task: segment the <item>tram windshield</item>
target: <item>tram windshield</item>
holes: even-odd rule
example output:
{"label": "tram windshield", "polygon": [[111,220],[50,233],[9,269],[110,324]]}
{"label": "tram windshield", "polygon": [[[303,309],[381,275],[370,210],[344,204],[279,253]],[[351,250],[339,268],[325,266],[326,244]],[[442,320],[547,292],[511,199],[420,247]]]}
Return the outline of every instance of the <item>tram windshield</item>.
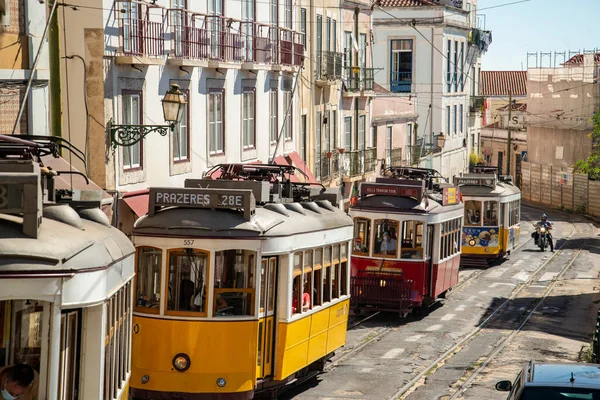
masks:
{"label": "tram windshield", "polygon": [[397,254],[397,234],[399,230],[397,221],[385,219],[383,220],[375,220],[375,241],[373,251],[374,255],[385,256],[391,256],[395,257]]}
{"label": "tram windshield", "polygon": [[484,201],[484,226],[498,226],[498,201]]}
{"label": "tram windshield", "polygon": [[418,221],[403,221],[402,226],[401,258],[406,259],[423,259],[423,223]]}
{"label": "tram windshield", "polygon": [[360,218],[356,218],[355,221],[354,235],[353,252],[355,254],[359,254],[363,253],[368,255],[370,246],[370,229],[371,221],[368,219]]}
{"label": "tram windshield", "polygon": [[475,200],[468,200],[464,202],[465,209],[464,222],[465,226],[481,226],[482,219],[481,216],[481,201]]}
{"label": "tram windshield", "polygon": [[206,253],[191,249],[177,250],[169,252],[169,259],[168,304],[167,311],[182,311],[206,313],[206,287],[205,283],[208,265],[208,254]]}
{"label": "tram windshield", "polygon": [[160,305],[161,278],[162,250],[148,247],[142,247],[138,249],[138,258],[136,276],[137,283],[136,296],[136,307],[146,309],[147,312],[154,312],[158,313]]}
{"label": "tram windshield", "polygon": [[256,269],[256,252],[247,250],[228,250],[215,253],[214,299],[213,310],[215,316],[250,316],[254,315],[252,306],[254,293],[254,272]]}

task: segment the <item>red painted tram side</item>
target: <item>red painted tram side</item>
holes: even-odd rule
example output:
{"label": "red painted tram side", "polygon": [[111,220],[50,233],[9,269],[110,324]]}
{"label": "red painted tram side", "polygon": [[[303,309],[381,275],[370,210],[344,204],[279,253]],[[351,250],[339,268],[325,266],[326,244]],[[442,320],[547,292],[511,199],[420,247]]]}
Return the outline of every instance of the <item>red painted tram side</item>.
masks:
{"label": "red painted tram side", "polygon": [[464,208],[458,188],[444,183],[435,185],[427,178],[422,179],[377,178],[375,183],[362,183],[360,187],[360,197],[349,210],[354,222],[354,237],[351,267],[351,303],[356,312],[365,309],[398,312],[403,317],[415,308],[432,303],[458,282],[461,245],[460,238],[463,220]]}

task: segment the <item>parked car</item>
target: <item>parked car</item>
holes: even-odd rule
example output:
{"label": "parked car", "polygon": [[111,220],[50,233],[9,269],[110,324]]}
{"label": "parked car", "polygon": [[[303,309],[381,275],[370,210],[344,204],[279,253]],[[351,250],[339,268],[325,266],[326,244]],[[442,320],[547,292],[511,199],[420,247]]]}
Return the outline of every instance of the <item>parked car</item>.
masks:
{"label": "parked car", "polygon": [[496,390],[510,392],[506,400],[570,400],[574,399],[581,400],[600,400],[600,365],[596,364],[562,363],[537,363],[532,360],[525,365],[513,383],[507,380],[498,382],[495,386]]}

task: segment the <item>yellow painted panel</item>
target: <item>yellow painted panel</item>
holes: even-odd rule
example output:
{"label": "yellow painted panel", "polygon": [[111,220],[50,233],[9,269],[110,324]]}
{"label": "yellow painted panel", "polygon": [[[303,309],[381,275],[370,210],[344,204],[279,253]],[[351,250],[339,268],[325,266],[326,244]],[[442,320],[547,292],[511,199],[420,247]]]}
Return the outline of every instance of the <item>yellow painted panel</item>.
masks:
{"label": "yellow painted panel", "polygon": [[120,395],[119,400],[129,400],[129,381],[128,381],[125,386],[122,392],[121,393],[121,397]]}
{"label": "yellow painted panel", "polygon": [[[463,246],[461,252],[466,255],[491,255],[498,254],[500,250],[500,247],[477,247]],[[487,249],[488,251],[485,250]]]}
{"label": "yellow painted panel", "polygon": [[345,344],[349,304],[348,300],[326,308],[299,320],[288,323],[278,323],[278,343],[277,368],[275,376],[275,380],[281,380],[335,350]]}
{"label": "yellow painted panel", "polygon": [[28,39],[25,35],[21,37],[15,34],[0,33],[0,69],[29,69],[29,62]]}
{"label": "yellow painted panel", "polygon": [[[132,370],[131,387],[150,390],[198,393],[226,393],[253,390],[256,381],[257,339],[258,321],[227,322],[181,321],[133,316],[134,331],[139,329],[137,334],[133,333],[132,344]],[[175,371],[171,363],[177,353],[186,353],[191,359],[190,368],[184,372]],[[228,383],[224,388],[219,388],[216,384],[217,379],[223,377]],[[147,384],[141,384],[141,377],[147,375],[151,378]]]}

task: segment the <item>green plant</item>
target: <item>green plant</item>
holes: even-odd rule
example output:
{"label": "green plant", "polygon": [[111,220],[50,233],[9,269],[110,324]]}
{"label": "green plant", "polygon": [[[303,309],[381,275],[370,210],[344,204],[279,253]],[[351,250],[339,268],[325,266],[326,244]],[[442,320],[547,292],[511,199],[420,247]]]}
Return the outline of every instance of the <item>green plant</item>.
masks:
{"label": "green plant", "polygon": [[573,167],[575,172],[586,174],[592,179],[598,179],[600,176],[600,111],[592,117],[593,127],[592,132],[588,135],[592,140],[592,148],[589,157],[584,160],[578,160]]}
{"label": "green plant", "polygon": [[481,155],[474,152],[472,152],[469,157],[469,165],[472,166],[478,165],[480,163],[484,160],[484,157]]}

